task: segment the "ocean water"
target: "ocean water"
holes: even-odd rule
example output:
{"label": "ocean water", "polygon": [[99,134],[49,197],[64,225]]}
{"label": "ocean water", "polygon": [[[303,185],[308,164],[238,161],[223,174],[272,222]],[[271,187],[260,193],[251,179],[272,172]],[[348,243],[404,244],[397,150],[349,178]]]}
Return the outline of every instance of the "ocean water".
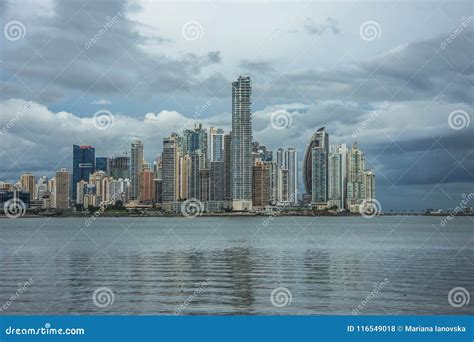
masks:
{"label": "ocean water", "polygon": [[474,307],[469,295],[474,294],[474,226],[472,217],[456,217],[444,227],[440,224],[442,217],[398,216],[373,218],[353,217],[235,217],[161,218],[126,217],[122,218],[98,218],[87,225],[84,218],[38,218],[0,219],[0,314],[128,314],[235,315],[406,314],[474,314]]}

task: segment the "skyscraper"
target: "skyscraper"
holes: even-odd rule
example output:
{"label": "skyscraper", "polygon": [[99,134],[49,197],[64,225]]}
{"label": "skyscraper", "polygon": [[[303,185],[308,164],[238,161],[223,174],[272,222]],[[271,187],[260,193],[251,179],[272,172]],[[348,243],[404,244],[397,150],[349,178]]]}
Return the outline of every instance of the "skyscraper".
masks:
{"label": "skyscraper", "polygon": [[112,157],[109,161],[109,165],[108,167],[110,176],[115,179],[129,179],[130,177],[130,158],[127,156],[121,156],[119,157]]}
{"label": "skyscraper", "polygon": [[213,127],[211,127],[209,131],[210,143],[210,162],[217,161],[223,161],[224,159],[224,131],[221,129],[217,129]]}
{"label": "skyscraper", "polygon": [[277,153],[276,151],[277,164],[280,168],[285,169],[287,169],[287,156],[285,150],[282,148],[278,148]]}
{"label": "skyscraper", "polygon": [[324,127],[319,129],[314,135],[310,145],[312,145],[311,154],[311,185],[312,203],[321,206],[327,205],[328,197],[328,167],[329,145],[329,135],[325,132]]}
{"label": "skyscraper", "polygon": [[224,200],[224,161],[212,161],[210,164],[210,190],[209,199],[212,201],[220,201]]}
{"label": "skyscraper", "polygon": [[156,193],[155,189],[154,176],[154,172],[148,168],[143,168],[145,169],[141,171],[139,175],[140,179],[140,189],[139,196],[140,202],[151,202],[155,200]]}
{"label": "skyscraper", "polygon": [[143,143],[139,140],[134,140],[131,144],[130,176],[131,184],[131,193],[130,195],[131,199],[138,199],[140,186],[139,179],[139,175],[143,168],[143,151],[144,147]]}
{"label": "skyscraper", "polygon": [[178,200],[179,196],[179,189],[178,185],[179,177],[179,159],[178,142],[176,138],[176,134],[174,134],[169,137],[163,139],[162,168],[162,201],[167,210],[172,206],[165,206]]}
{"label": "skyscraper", "polygon": [[89,181],[89,175],[95,172],[95,148],[91,146],[85,145],[81,146],[77,145],[73,145],[73,169],[71,191],[72,189],[72,196],[75,200],[77,191],[77,183],[82,180]]}
{"label": "skyscraper", "polygon": [[189,197],[199,199],[201,198],[201,193],[200,170],[204,168],[204,157],[200,150],[196,150],[190,155],[191,161],[190,173],[189,188]]}
{"label": "skyscraper", "polygon": [[28,191],[30,194],[30,199],[32,200],[36,198],[35,187],[36,187],[35,180],[35,176],[30,173],[26,173],[26,174],[21,175],[20,184],[21,182],[21,187],[23,191]]}
{"label": "skyscraper", "polygon": [[313,164],[312,159],[313,148],[318,145],[321,145],[322,139],[323,141],[325,136],[327,139],[327,135],[324,130],[324,127],[321,127],[314,133],[309,143],[306,148],[303,164],[303,179],[305,190],[305,196],[312,199],[312,185],[313,187],[312,178],[313,173],[312,168]]}
{"label": "skyscraper", "polygon": [[252,185],[253,193],[252,198],[254,207],[263,207],[269,205],[271,193],[271,186],[270,182],[271,170],[271,164],[260,161],[257,161],[253,168],[253,174],[252,178],[253,186]]}
{"label": "skyscraper", "polygon": [[231,187],[231,179],[232,175],[231,168],[231,159],[232,155],[231,144],[232,140],[231,133],[224,135],[224,199],[227,200],[231,200],[232,196]]}
{"label": "skyscraper", "polygon": [[190,155],[183,155],[185,156],[180,155],[179,158],[179,200],[185,200],[191,197],[190,194],[190,186],[192,161]]}
{"label": "skyscraper", "polygon": [[200,181],[200,198],[199,198],[202,202],[206,202],[209,201],[209,186],[210,174],[209,169],[201,169],[200,172],[199,183]]}
{"label": "skyscraper", "polygon": [[292,148],[288,148],[286,152],[286,157],[288,173],[288,185],[289,201],[294,204],[298,203],[298,168],[297,153],[296,149]]}
{"label": "skyscraper", "polygon": [[364,192],[365,198],[366,200],[370,200],[375,199],[375,174],[371,171],[373,170],[365,170],[364,175]]}
{"label": "skyscraper", "polygon": [[40,201],[43,197],[48,191],[48,180],[46,176],[43,176],[38,179],[36,187],[36,198]]}
{"label": "skyscraper", "polygon": [[109,174],[108,170],[109,158],[107,157],[96,157],[96,168],[95,166],[96,171],[103,171],[107,173],[108,176]]}
{"label": "skyscraper", "polygon": [[202,124],[195,124],[194,129],[188,129],[184,130],[183,134],[182,143],[182,153],[190,155],[199,150],[203,157],[203,162],[202,167],[207,167],[208,142],[208,137],[207,130],[202,128]]}
{"label": "skyscraper", "polygon": [[64,168],[60,169],[62,170],[56,172],[55,197],[55,207],[59,209],[69,209],[69,172]]}
{"label": "skyscraper", "polygon": [[251,82],[250,77],[244,77],[240,76],[237,81],[232,83],[232,129],[231,162],[232,176],[231,180],[232,204],[233,210],[239,211],[252,209],[252,134],[251,111]]}
{"label": "skyscraper", "polygon": [[358,205],[362,202],[365,197],[364,181],[365,179],[365,159],[364,154],[358,147],[356,141],[348,152],[347,169],[347,204],[348,208],[352,211],[358,211]]}
{"label": "skyscraper", "polygon": [[336,206],[340,209],[344,209],[346,207],[347,181],[347,148],[345,143],[340,145],[336,145],[330,146],[330,152],[328,160],[329,185],[328,192],[329,206]]}

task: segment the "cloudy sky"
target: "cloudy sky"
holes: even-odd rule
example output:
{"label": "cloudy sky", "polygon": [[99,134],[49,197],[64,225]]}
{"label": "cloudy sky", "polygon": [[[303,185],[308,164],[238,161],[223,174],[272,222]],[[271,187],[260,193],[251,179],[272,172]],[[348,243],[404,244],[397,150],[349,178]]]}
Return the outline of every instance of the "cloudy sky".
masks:
{"label": "cloudy sky", "polygon": [[[365,153],[367,166],[375,171],[377,178],[377,197],[386,211],[392,209],[452,208],[458,205],[463,195],[474,191],[473,50],[474,9],[471,1],[439,2],[435,1],[321,2],[223,2],[96,1],[0,1],[1,24],[0,125],[0,180],[16,181],[23,172],[51,176],[61,167],[71,168],[72,143],[94,145],[98,156],[122,155],[134,138],[144,139],[146,159],[151,162],[161,150],[163,137],[190,126],[196,121],[230,130],[231,90],[230,83],[240,75],[250,75],[253,82],[253,115],[254,139],[271,148],[297,147],[301,163],[306,145],[315,129],[325,125],[331,142],[352,144],[355,139]],[[98,122],[97,117],[112,120]]]}

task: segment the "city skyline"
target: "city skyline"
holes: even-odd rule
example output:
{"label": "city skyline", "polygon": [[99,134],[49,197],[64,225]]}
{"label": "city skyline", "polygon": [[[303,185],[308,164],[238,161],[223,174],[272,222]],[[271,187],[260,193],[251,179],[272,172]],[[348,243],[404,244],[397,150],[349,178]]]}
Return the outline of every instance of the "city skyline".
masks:
{"label": "city skyline", "polygon": [[[199,121],[207,128],[214,126],[229,132],[232,124],[229,86],[237,75],[250,75],[253,81],[252,125],[254,139],[275,151],[280,147],[293,146],[298,152],[298,167],[302,171],[305,148],[315,130],[325,126],[331,136],[331,143],[352,145],[355,140],[366,155],[366,161],[377,175],[377,197],[387,210],[420,210],[428,207],[453,208],[472,187],[474,170],[472,142],[472,60],[467,47],[473,40],[471,7],[467,0],[448,5],[440,1],[415,5],[407,3],[391,4],[390,11],[385,11],[376,3],[359,4],[355,9],[349,4],[304,3],[298,4],[242,4],[235,14],[253,18],[252,25],[239,30],[221,20],[231,13],[227,6],[205,4],[187,13],[185,5],[162,4],[172,15],[169,19],[150,2],[113,1],[106,8],[92,2],[82,7],[53,1],[29,6],[21,11],[7,1],[2,7],[5,23],[16,20],[24,24],[24,35],[17,40],[2,35],[3,76],[2,80],[0,129],[2,141],[0,179],[15,181],[25,172],[51,176],[62,167],[71,165],[70,145],[91,145],[98,148],[101,156],[121,155],[134,138],[146,144],[145,158],[151,162],[162,149],[161,139],[176,129]],[[407,24],[394,30],[395,18],[402,18]],[[236,45],[231,41],[243,34],[249,38]],[[104,114],[106,120],[94,126],[94,118]],[[368,25],[375,34],[371,36],[364,30]],[[68,18],[72,24],[64,26],[63,18]],[[459,117],[461,126],[451,119]]]}

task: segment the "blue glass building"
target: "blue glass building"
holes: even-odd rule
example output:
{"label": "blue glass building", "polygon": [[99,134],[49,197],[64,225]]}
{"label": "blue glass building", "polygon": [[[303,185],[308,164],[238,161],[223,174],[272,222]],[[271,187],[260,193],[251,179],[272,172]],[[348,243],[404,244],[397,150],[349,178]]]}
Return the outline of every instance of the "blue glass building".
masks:
{"label": "blue glass building", "polygon": [[98,171],[103,171],[107,173],[108,175],[108,164],[109,158],[105,157],[96,157],[95,166],[95,170]]}
{"label": "blue glass building", "polygon": [[86,146],[73,145],[73,159],[72,192],[72,198],[75,199],[77,192],[77,183],[82,180],[89,181],[89,175],[95,172],[95,148],[91,146],[86,145]]}

